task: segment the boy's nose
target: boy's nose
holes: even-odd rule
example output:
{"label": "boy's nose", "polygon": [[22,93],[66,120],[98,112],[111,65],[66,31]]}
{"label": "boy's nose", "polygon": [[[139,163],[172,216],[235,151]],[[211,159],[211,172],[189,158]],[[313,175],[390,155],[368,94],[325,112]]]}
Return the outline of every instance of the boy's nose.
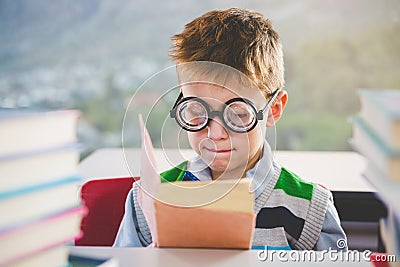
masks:
{"label": "boy's nose", "polygon": [[222,122],[218,117],[213,117],[215,118],[211,119],[207,128],[208,132],[208,138],[212,139],[213,140],[224,139],[228,137],[228,133],[224,126]]}

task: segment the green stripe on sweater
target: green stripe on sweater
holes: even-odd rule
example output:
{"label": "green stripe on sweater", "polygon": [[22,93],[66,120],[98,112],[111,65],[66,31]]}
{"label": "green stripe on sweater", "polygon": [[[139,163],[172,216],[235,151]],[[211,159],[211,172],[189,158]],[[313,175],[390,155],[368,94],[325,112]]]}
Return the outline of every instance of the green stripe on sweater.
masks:
{"label": "green stripe on sweater", "polygon": [[274,188],[275,189],[281,189],[287,194],[291,196],[302,198],[311,201],[312,196],[314,188],[314,184],[303,181],[300,177],[293,173],[282,167],[280,176]]}
{"label": "green stripe on sweater", "polygon": [[160,174],[161,178],[161,182],[170,182],[181,181],[184,174],[187,168],[187,161],[184,161],[175,167],[166,171],[165,171]]}

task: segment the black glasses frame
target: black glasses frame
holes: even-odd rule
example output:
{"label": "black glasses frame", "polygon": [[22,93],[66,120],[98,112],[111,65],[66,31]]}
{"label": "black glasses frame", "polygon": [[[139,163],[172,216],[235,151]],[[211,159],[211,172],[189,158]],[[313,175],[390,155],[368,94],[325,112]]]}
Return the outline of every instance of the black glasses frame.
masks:
{"label": "black glasses frame", "polygon": [[[207,127],[212,119],[216,116],[220,117],[224,125],[230,130],[237,133],[242,133],[249,132],[254,129],[257,124],[259,120],[263,120],[265,111],[267,110],[269,106],[275,100],[280,90],[279,88],[269,95],[271,95],[270,99],[267,103],[262,109],[257,111],[255,104],[251,101],[245,98],[233,98],[224,103],[224,108],[220,111],[211,111],[211,110],[207,102],[200,98],[196,97],[187,97],[183,98],[183,94],[181,91],[173,107],[170,111],[170,117],[175,119],[179,126],[188,131],[195,132],[200,131]],[[243,102],[249,105],[253,111],[255,115],[256,120],[254,124],[248,129],[241,131],[234,129],[226,123],[223,115],[225,111],[229,104],[234,102]],[[201,128],[197,129],[193,129],[185,127],[185,125],[181,124],[177,116],[177,110],[179,105],[189,100],[193,100],[198,102],[203,105],[206,110],[207,114],[207,122]]]}

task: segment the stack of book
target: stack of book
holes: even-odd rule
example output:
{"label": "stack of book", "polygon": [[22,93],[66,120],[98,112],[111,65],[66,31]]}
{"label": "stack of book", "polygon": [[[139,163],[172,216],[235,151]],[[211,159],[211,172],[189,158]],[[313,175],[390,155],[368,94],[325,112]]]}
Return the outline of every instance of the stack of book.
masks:
{"label": "stack of book", "polygon": [[400,186],[400,90],[375,90],[359,89],[359,94],[361,105],[361,110],[358,116],[351,119],[353,126],[353,137],[350,142],[354,149],[366,157],[368,163],[364,175],[365,179],[375,187],[379,196],[387,206],[388,210],[388,214],[387,218],[383,218],[380,223],[381,235],[387,250],[388,254],[400,255],[400,204],[399,200]]}
{"label": "stack of book", "polygon": [[76,134],[76,125],[80,112],[73,110],[38,112],[32,112],[24,110],[0,109],[0,234],[0,266],[66,266],[68,258],[68,250],[65,244],[72,242],[79,233],[81,219],[85,211],[78,194],[81,178],[76,172],[76,168],[79,161],[79,153]]}

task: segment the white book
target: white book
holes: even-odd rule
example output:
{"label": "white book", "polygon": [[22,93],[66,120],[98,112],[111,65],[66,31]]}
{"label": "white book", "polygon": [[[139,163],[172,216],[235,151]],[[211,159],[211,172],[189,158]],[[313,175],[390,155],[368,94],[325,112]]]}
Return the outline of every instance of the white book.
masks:
{"label": "white book", "polygon": [[62,110],[56,111],[38,112],[26,110],[14,109],[0,109],[0,157],[29,152],[40,151],[50,148],[64,146],[62,145],[72,144],[77,141],[76,130],[77,121],[80,114],[78,110]]}
{"label": "white book", "polygon": [[357,151],[364,156],[375,165],[384,176],[384,177],[389,179],[394,180],[400,181],[400,149],[394,149],[386,145],[369,127],[361,117],[355,117],[351,119],[353,126],[353,137],[350,141],[350,143],[353,147]]}
{"label": "white book", "polygon": [[397,214],[400,216],[400,207],[399,198],[400,186],[400,182],[389,179],[379,170],[375,166],[374,162],[368,162],[367,167],[363,175],[367,182],[368,182],[377,190],[379,198],[389,207]]}
{"label": "white book", "polygon": [[360,97],[361,107],[360,116],[366,123],[386,145],[395,149],[400,149],[400,89],[384,90],[376,90],[360,89],[358,92]]}
{"label": "white book", "polygon": [[13,191],[0,192],[0,214],[5,215],[0,217],[0,232],[28,224],[57,213],[79,206],[81,201],[78,195],[79,185],[81,178],[77,176],[72,176],[46,183],[32,186],[23,187]]}
{"label": "white book", "polygon": [[80,233],[80,225],[81,219],[85,211],[83,207],[79,207],[52,216],[31,224],[6,231],[0,231],[0,245],[1,251],[0,266],[8,266],[20,260],[39,253],[46,249],[56,246],[66,244],[72,242]]}
{"label": "white book", "polygon": [[386,253],[390,255],[397,255],[397,258],[400,254],[400,222],[395,214],[390,210],[389,209],[388,216],[379,220],[380,230],[381,237],[384,244],[385,245]]}
{"label": "white book", "polygon": [[71,176],[76,173],[80,155],[79,150],[77,145],[66,145],[68,146],[58,147],[31,153],[15,154],[11,156],[0,157],[0,193],[2,192],[14,190],[24,187],[26,187],[53,181],[67,176]]}
{"label": "white book", "polygon": [[43,266],[50,267],[58,267],[67,266],[68,260],[68,248],[63,245],[59,245],[48,249],[46,249],[33,255],[22,259],[15,262],[10,266],[15,267],[39,267]]}

